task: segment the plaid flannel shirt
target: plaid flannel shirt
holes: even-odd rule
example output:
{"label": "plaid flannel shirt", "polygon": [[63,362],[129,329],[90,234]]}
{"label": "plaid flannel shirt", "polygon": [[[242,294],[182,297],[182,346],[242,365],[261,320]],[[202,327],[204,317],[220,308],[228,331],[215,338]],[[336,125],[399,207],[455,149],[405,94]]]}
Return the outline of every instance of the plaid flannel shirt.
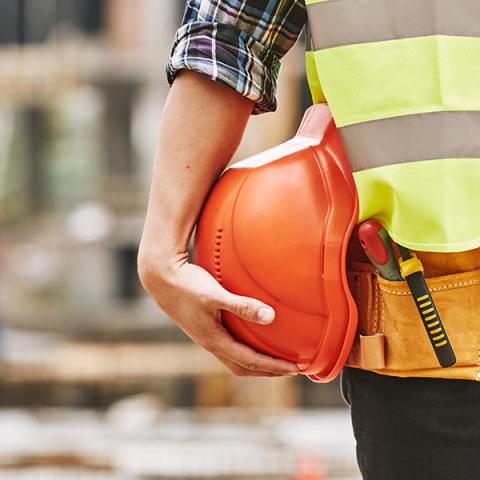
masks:
{"label": "plaid flannel shirt", "polygon": [[276,84],[281,58],[295,43],[306,21],[305,0],[188,0],[182,26],[176,32],[171,57],[167,65],[167,78],[171,85],[178,70],[185,68],[205,74],[214,80],[221,81],[256,103],[254,113],[273,111],[276,107]]}

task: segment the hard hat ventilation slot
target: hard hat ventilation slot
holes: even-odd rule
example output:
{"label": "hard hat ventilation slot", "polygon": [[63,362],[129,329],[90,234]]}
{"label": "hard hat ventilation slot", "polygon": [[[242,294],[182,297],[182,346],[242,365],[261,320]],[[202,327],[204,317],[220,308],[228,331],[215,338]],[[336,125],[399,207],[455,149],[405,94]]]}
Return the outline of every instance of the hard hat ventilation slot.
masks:
{"label": "hard hat ventilation slot", "polygon": [[221,244],[223,233],[223,227],[217,227],[216,232],[215,238],[214,257],[214,275],[218,282],[222,284],[222,277],[220,257],[221,249]]}

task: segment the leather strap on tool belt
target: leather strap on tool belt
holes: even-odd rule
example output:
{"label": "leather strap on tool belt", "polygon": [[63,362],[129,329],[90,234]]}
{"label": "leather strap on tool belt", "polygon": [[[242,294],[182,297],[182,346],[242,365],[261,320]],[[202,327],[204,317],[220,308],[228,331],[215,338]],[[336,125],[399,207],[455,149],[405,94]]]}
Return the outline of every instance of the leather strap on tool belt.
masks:
{"label": "leather strap on tool belt", "polygon": [[424,266],[428,285],[457,357],[457,362],[453,367],[441,368],[437,360],[406,282],[385,280],[377,274],[369,263],[350,261],[348,274],[350,287],[359,311],[359,325],[358,334],[347,365],[377,372],[382,374],[406,377],[433,377],[480,380],[480,249],[448,254],[424,252],[416,252]]}

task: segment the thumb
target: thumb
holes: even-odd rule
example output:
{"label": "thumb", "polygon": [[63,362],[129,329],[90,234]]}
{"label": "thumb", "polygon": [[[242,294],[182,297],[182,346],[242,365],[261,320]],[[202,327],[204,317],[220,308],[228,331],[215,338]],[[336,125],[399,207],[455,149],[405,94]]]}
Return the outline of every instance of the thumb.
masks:
{"label": "thumb", "polygon": [[249,297],[237,295],[227,292],[221,303],[220,308],[226,310],[243,319],[248,321],[265,325],[272,323],[275,317],[275,312],[273,308],[262,302],[256,299]]}

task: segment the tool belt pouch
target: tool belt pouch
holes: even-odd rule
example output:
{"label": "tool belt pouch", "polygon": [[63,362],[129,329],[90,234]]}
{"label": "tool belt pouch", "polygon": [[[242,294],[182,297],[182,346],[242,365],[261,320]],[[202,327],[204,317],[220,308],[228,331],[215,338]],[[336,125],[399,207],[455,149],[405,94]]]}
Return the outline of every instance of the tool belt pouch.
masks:
{"label": "tool belt pouch", "polygon": [[359,318],[358,334],[347,365],[389,375],[407,377],[432,377],[480,380],[480,270],[476,270],[430,278],[427,278],[427,283],[457,358],[457,364],[448,368],[442,368],[438,362],[406,282],[385,280],[366,266],[364,270],[357,265],[354,271],[348,272],[350,288],[358,308]]}

